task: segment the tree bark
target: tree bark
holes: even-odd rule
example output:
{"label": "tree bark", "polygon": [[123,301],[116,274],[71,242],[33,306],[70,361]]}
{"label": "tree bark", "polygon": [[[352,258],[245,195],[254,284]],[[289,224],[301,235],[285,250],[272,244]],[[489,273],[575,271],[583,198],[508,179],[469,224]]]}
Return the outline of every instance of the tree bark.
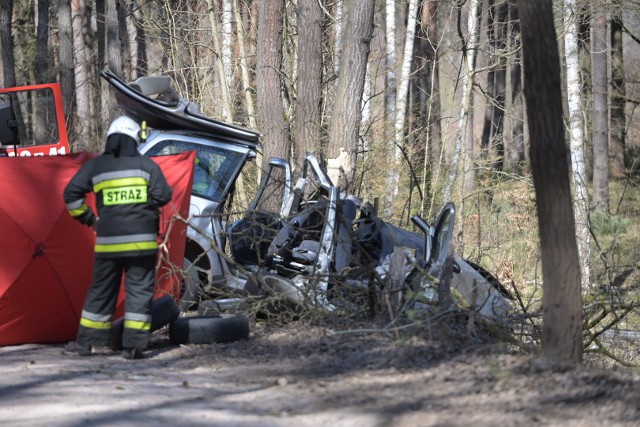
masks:
{"label": "tree bark", "polygon": [[504,129],[505,137],[505,169],[510,172],[521,173],[525,162],[524,119],[524,110],[521,79],[522,69],[521,65],[520,32],[520,27],[518,10],[516,0],[509,0],[509,15],[510,31],[508,47],[508,51],[515,52],[513,56],[508,59],[508,73],[507,77],[509,81],[506,85],[506,106],[507,112]]}
{"label": "tree bark", "polygon": [[582,104],[580,76],[580,65],[578,45],[578,37],[579,21],[577,20],[575,0],[565,0],[564,5],[565,39],[565,54],[567,74],[567,94],[569,111],[568,124],[574,194],[574,208],[577,244],[582,277],[582,283],[584,287],[588,287],[590,283],[589,263],[590,259],[590,233],[588,221],[589,198],[587,187],[588,179],[586,175],[584,148],[584,130],[582,118]]}
{"label": "tree bark", "polygon": [[473,152],[466,152],[462,153],[463,143],[468,137],[466,130],[467,126],[472,126],[469,118],[472,106],[473,86],[473,79],[475,71],[475,59],[479,35],[480,13],[481,4],[479,0],[472,0],[469,6],[468,27],[468,41],[466,45],[463,49],[463,63],[464,69],[461,74],[462,86],[462,94],[460,116],[456,132],[454,152],[448,164],[448,169],[444,187],[442,199],[446,201],[451,200],[454,186],[458,178],[458,173],[460,166],[460,155],[468,156],[472,159],[474,155]]}
{"label": "tree bark", "polygon": [[93,119],[91,113],[92,109],[91,104],[93,97],[91,93],[91,83],[89,73],[90,67],[88,55],[85,43],[85,33],[86,29],[85,24],[86,6],[84,0],[72,0],[71,5],[75,67],[74,66],[75,79],[76,115],[77,117],[75,129],[75,133],[78,137],[78,144],[76,148],[81,151],[92,151],[93,148],[91,143],[92,127]]}
{"label": "tree bark", "polygon": [[135,39],[137,46],[137,53],[136,55],[137,59],[136,63],[137,65],[134,71],[136,76],[146,76],[148,72],[147,43],[147,38],[142,10],[143,4],[137,0],[132,0],[132,13],[131,20],[134,26],[135,35]]}
{"label": "tree bark", "polygon": [[403,53],[400,71],[400,82],[397,88],[394,127],[394,134],[395,146],[393,151],[392,164],[395,169],[393,173],[390,177],[391,190],[394,197],[398,195],[401,165],[403,157],[402,152],[408,146],[405,142],[407,132],[405,128],[407,114],[407,101],[409,97],[409,86],[411,70],[411,65],[413,61],[414,44],[415,38],[418,7],[418,0],[409,0],[408,11]]}
{"label": "tree bark", "polygon": [[283,24],[284,0],[274,0],[270,1],[260,2],[258,14],[258,29],[256,79],[259,125],[263,135],[264,156],[263,161],[264,168],[273,156],[290,159],[291,144],[289,126],[285,118],[285,112],[283,107],[281,74],[282,68]]}
{"label": "tree bark", "polygon": [[220,83],[220,88],[223,116],[225,121],[229,122],[233,122],[232,104],[229,92],[229,86],[225,69],[225,65],[223,61],[223,53],[219,39],[217,17],[216,17],[212,0],[207,0],[208,14],[211,27],[211,35],[213,43],[214,53],[216,65],[216,69]]}
{"label": "tree bark", "polygon": [[542,355],[551,361],[568,362],[582,362],[582,326],[580,274],[569,178],[569,158],[566,145],[563,121],[562,90],[559,56],[553,17],[553,0],[519,0],[524,64],[524,86],[530,137],[530,153],[537,205],[542,260],[543,288],[542,308],[543,312]]}
{"label": "tree bark", "polygon": [[240,63],[242,79],[242,86],[245,99],[245,105],[246,113],[250,127],[255,129],[257,127],[252,85],[249,73],[249,67],[247,58],[247,54],[245,38],[245,31],[237,1],[238,0],[233,0],[234,15],[236,23],[238,42],[238,47],[240,58]]}
{"label": "tree bark", "polygon": [[612,178],[623,178],[625,175],[625,140],[626,132],[625,99],[626,94],[624,72],[624,62],[622,38],[623,34],[622,11],[621,0],[612,0],[611,31],[611,99],[610,124],[609,166]]}
{"label": "tree bark", "polygon": [[373,17],[375,6],[375,0],[344,0],[344,14],[346,21],[342,57],[347,59],[340,66],[336,91],[336,99],[332,114],[329,130],[328,158],[338,158],[342,148],[346,153],[347,160],[343,167],[343,175],[339,185],[343,191],[348,191],[349,187],[354,181],[359,133],[362,115],[361,104],[371,40],[373,33]]}
{"label": "tree bark", "polygon": [[323,13],[318,0],[299,0],[297,10],[298,27],[305,30],[299,33],[298,40],[298,69],[296,110],[294,123],[296,144],[294,149],[295,155],[295,170],[296,176],[301,170],[306,152],[319,153],[321,148],[322,98],[322,53]]}
{"label": "tree bark", "polygon": [[592,67],[593,109],[593,208],[597,211],[608,211],[609,203],[609,193],[608,178],[609,174],[608,153],[608,102],[607,49],[606,45],[607,29],[607,17],[605,12],[592,5],[592,15],[594,19],[592,27]]}
{"label": "tree bark", "polygon": [[[576,5],[576,18],[578,21],[578,46],[580,66],[580,76],[581,94],[583,102],[582,107],[585,112],[585,118],[589,117],[589,113],[592,109],[593,96],[591,70],[591,23],[592,15],[590,11],[591,5],[597,5],[591,0],[577,0]],[[592,178],[593,164],[592,122],[588,119],[583,119],[584,135],[585,159],[586,177]]]}
{"label": "tree bark", "polygon": [[234,43],[233,30],[233,9],[231,0],[222,0],[222,34],[221,47],[222,61],[224,65],[225,78],[228,86],[228,91],[232,87],[234,78],[233,55],[233,47]]}
{"label": "tree bark", "polygon": [[[65,112],[67,119],[67,129],[74,129],[75,121],[74,116],[75,98],[74,94],[75,88],[74,60],[73,53],[73,36],[70,0],[59,1],[58,8],[58,33],[59,42],[58,53],[60,64],[60,82]],[[75,136],[72,133],[71,138],[72,151],[74,148]]]}
{"label": "tree bark", "polygon": [[492,167],[498,170],[502,170],[504,166],[503,125],[504,117],[505,101],[506,58],[505,54],[506,40],[509,35],[506,29],[508,17],[508,3],[504,0],[499,0],[496,5],[493,0],[489,0],[490,5],[488,9],[489,19],[487,31],[490,47],[489,67],[487,88],[488,102],[486,109],[481,144]]}
{"label": "tree bark", "polygon": [[2,62],[4,83],[4,87],[16,87],[16,82],[14,53],[12,31],[13,0],[0,0],[0,48],[2,52]]}
{"label": "tree bark", "polygon": [[[106,63],[110,70],[120,78],[124,78],[123,74],[122,59],[122,46],[119,29],[118,14],[116,6],[116,0],[106,0],[105,20],[106,22]],[[110,123],[115,117],[115,93],[113,88],[109,84],[103,85],[103,95],[109,93],[109,96],[104,96],[102,102],[102,122],[105,124]]]}
{"label": "tree bark", "polygon": [[396,69],[397,65],[396,54],[396,43],[395,39],[396,27],[396,11],[395,0],[385,0],[385,59],[386,75],[385,94],[384,98],[385,102],[385,122],[384,120],[385,137],[387,148],[387,155],[390,160],[387,170],[386,204],[385,205],[386,215],[390,216],[393,210],[393,202],[397,193],[397,187],[399,182],[398,167],[395,156],[396,151],[395,124],[397,92],[397,82]]}
{"label": "tree bark", "polygon": [[49,0],[38,0],[37,7],[38,15],[36,45],[36,83],[40,84],[48,82],[52,80],[51,70],[51,66],[49,58],[49,41],[48,37],[49,27],[49,8],[50,4]]}
{"label": "tree bark", "polygon": [[421,216],[429,216],[429,193],[433,197],[435,193],[432,188],[428,188],[432,182],[437,181],[440,171],[442,143],[441,114],[438,56],[439,41],[438,20],[438,2],[431,1],[421,4],[421,22],[419,26],[416,48],[414,55],[417,59],[416,68],[418,69],[419,83],[417,104],[420,105],[420,116],[424,117],[424,124],[427,130],[425,140],[422,177],[423,199],[421,210]]}

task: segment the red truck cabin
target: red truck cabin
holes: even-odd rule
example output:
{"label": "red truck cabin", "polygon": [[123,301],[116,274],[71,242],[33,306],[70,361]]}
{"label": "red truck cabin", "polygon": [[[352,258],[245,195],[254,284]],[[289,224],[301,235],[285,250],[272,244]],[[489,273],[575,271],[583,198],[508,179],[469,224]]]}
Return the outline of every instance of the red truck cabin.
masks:
{"label": "red truck cabin", "polygon": [[59,83],[43,84],[0,89],[0,156],[29,156],[62,155],[70,152],[61,91]]}

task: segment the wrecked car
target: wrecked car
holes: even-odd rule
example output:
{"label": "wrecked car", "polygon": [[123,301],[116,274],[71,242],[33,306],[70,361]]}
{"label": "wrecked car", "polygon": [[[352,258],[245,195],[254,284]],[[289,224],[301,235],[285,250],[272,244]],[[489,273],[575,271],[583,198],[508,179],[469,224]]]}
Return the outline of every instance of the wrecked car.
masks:
{"label": "wrecked car", "polygon": [[[107,70],[101,74],[116,90],[116,97],[123,112],[138,121],[145,121],[151,130],[139,150],[146,155],[163,155],[195,149],[197,154],[184,265],[185,278],[180,305],[182,309],[193,308],[202,300],[215,300],[220,311],[250,295],[276,295],[294,304],[335,312],[352,312],[367,309],[372,297],[385,282],[394,248],[401,247],[407,253],[405,276],[414,299],[413,308],[427,308],[436,302],[433,277],[437,277],[446,261],[455,222],[455,206],[447,204],[432,227],[419,216],[412,219],[422,234],[398,227],[381,219],[372,205],[353,195],[343,193],[331,180],[314,154],[307,154],[299,177],[294,184],[288,160],[273,158],[263,173],[261,183],[248,209],[236,221],[228,221],[235,185],[244,166],[257,156],[260,135],[256,131],[211,119],[201,114],[198,105],[180,98],[171,87],[168,76],[141,77],[128,84]],[[510,310],[509,295],[491,275],[474,264],[454,254],[451,284],[457,303],[475,309],[487,318],[496,319],[503,317]]]}

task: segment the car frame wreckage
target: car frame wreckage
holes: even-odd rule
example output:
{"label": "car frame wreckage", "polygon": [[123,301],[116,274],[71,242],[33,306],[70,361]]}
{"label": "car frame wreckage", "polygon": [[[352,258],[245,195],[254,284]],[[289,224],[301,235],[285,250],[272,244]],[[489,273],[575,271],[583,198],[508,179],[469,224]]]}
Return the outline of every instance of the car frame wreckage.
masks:
{"label": "car frame wreckage", "polygon": [[150,129],[145,143],[140,146],[140,152],[149,155],[160,155],[196,149],[197,157],[188,227],[184,271],[184,285],[180,303],[181,310],[194,309],[203,299],[221,311],[241,303],[249,296],[278,296],[297,306],[305,306],[332,312],[349,312],[366,309],[372,290],[381,290],[393,275],[401,277],[396,299],[416,310],[429,310],[438,300],[438,285],[449,259],[451,296],[458,305],[471,308],[489,320],[502,320],[511,310],[511,294],[489,272],[449,250],[455,224],[456,208],[451,202],[446,204],[431,226],[418,215],[411,218],[419,233],[403,229],[381,219],[371,204],[353,195],[345,194],[333,182],[314,154],[307,154],[299,178],[293,183],[291,166],[286,159],[272,158],[262,174],[262,180],[253,200],[240,218],[232,222],[227,221],[236,183],[245,164],[257,156],[260,135],[257,131],[211,119],[201,114],[198,104],[181,99],[172,87],[169,76],[144,76],[128,84],[106,69],[101,74],[115,89],[119,105],[125,114],[140,122],[145,121]]}

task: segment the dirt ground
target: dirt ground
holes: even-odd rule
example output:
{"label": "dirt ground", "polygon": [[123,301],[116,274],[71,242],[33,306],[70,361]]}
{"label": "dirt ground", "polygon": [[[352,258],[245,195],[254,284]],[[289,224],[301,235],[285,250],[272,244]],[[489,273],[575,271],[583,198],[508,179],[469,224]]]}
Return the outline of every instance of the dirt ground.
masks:
{"label": "dirt ground", "polygon": [[297,322],[284,326],[252,325],[251,339],[225,344],[173,346],[164,331],[155,332],[146,360],[127,361],[106,349],[90,357],[69,356],[63,352],[64,345],[25,345],[0,348],[0,423],[4,426],[275,426],[530,426],[640,426],[640,372],[621,368],[606,370],[593,367],[539,369],[540,363],[528,356],[511,354],[500,345],[472,341],[446,342],[427,338],[425,333],[403,338],[370,330],[343,330]]}

